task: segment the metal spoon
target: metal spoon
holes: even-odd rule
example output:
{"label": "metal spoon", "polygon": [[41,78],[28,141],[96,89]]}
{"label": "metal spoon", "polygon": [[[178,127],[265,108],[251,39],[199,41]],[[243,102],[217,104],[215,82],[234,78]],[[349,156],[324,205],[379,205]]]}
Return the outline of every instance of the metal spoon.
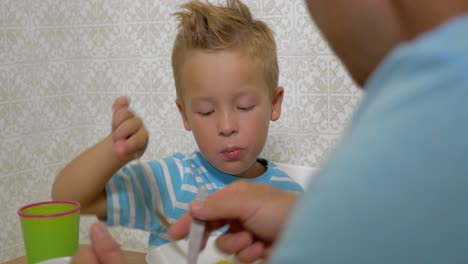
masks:
{"label": "metal spoon", "polygon": [[[204,236],[205,226],[205,221],[196,218],[192,218],[189,234],[188,249],[188,253],[187,264],[196,264],[197,262],[200,249],[202,240]],[[198,191],[195,200],[203,201],[207,198],[208,194],[206,188],[202,186]]]}

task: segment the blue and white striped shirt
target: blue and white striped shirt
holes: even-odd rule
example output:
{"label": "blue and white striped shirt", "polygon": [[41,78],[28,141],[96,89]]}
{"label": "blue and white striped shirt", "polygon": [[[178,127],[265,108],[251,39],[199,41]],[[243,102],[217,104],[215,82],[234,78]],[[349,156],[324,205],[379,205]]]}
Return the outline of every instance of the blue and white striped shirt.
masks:
{"label": "blue and white striped shirt", "polygon": [[[193,201],[200,187],[204,185],[210,194],[241,178],[224,173],[216,169],[204,158],[200,152],[194,152],[189,155],[178,153],[162,160],[156,161],[142,162],[143,166],[147,166],[147,171],[152,175],[147,175],[141,166],[135,162],[131,162],[118,171],[109,181],[106,185],[107,200],[108,204],[107,221],[108,225],[118,225],[126,227],[151,231],[149,242],[150,246],[158,246],[167,242],[167,231],[158,220],[154,212],[154,207],[164,212],[171,222],[179,218],[187,211],[189,203]],[[267,171],[258,177],[248,180],[252,182],[268,184],[284,190],[302,192],[302,187],[273,163],[260,158],[256,160],[265,165]]]}

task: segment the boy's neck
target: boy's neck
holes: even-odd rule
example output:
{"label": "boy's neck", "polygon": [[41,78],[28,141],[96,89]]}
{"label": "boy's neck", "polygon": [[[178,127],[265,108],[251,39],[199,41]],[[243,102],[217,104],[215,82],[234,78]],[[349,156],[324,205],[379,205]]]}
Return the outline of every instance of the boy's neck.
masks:
{"label": "boy's neck", "polygon": [[237,177],[245,179],[252,179],[260,176],[264,174],[267,170],[266,165],[261,163],[257,160],[256,160],[254,164],[247,170],[241,174],[235,176]]}

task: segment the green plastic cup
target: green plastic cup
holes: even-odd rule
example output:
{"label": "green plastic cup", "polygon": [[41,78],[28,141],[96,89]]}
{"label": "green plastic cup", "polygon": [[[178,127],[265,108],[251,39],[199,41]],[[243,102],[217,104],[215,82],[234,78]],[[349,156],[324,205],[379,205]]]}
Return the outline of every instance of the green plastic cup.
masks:
{"label": "green plastic cup", "polygon": [[29,264],[35,263],[49,259],[74,255],[78,247],[80,210],[80,203],[73,201],[49,201],[31,204],[21,207],[17,212],[20,217],[24,243],[27,258]]}

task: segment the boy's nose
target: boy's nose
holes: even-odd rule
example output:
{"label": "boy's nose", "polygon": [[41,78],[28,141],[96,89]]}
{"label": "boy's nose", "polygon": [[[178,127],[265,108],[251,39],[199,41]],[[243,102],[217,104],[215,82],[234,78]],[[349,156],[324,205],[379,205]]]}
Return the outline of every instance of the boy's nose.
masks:
{"label": "boy's nose", "polygon": [[238,127],[237,122],[235,118],[232,114],[227,113],[222,115],[221,115],[218,121],[218,134],[221,136],[230,136],[237,133],[238,131]]}

